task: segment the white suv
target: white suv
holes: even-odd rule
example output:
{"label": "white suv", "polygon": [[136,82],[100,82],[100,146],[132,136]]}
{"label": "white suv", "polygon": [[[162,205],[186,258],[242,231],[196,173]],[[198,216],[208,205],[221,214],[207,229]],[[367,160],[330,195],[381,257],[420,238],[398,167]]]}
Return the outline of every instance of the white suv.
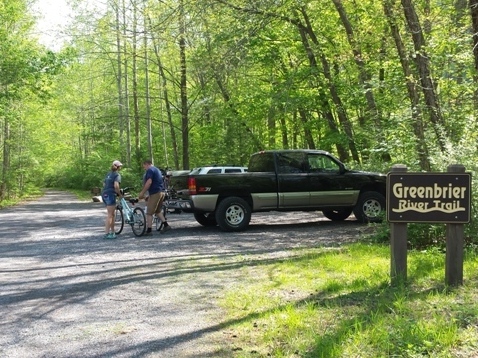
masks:
{"label": "white suv", "polygon": [[247,167],[233,166],[207,166],[203,167],[193,168],[189,174],[193,175],[210,174],[217,173],[215,174],[236,173],[242,173],[247,172]]}

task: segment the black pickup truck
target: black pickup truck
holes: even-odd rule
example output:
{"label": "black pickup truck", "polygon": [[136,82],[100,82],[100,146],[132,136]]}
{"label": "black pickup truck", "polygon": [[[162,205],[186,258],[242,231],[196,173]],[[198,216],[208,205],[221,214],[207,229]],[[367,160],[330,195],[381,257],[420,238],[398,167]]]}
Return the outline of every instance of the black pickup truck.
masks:
{"label": "black pickup truck", "polygon": [[193,213],[197,222],[204,226],[218,226],[225,231],[241,231],[248,227],[252,212],[279,211],[322,211],[325,216],[332,220],[344,220],[353,213],[358,221],[363,222],[379,221],[385,208],[386,182],[386,175],[381,174],[348,170],[343,163],[327,152],[318,150],[278,150],[257,152],[251,156],[247,173],[194,175],[188,174],[171,177],[170,196],[165,205],[170,209],[177,209]]}

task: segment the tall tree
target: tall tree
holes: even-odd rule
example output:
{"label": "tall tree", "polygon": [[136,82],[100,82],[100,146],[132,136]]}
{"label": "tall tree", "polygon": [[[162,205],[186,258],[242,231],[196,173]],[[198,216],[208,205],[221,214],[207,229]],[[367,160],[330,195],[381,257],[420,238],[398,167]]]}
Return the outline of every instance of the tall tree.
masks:
{"label": "tall tree", "polygon": [[151,110],[151,106],[149,72],[149,57],[148,26],[147,7],[145,2],[143,6],[143,29],[144,27],[143,36],[144,55],[145,89],[145,98],[146,116],[147,138],[148,152],[148,156],[154,163],[153,144],[152,146],[153,136],[152,129]]}
{"label": "tall tree", "polygon": [[122,0],[123,27],[123,50],[124,82],[124,113],[125,119],[126,139],[126,145],[127,163],[130,167],[132,162],[131,153],[131,119],[130,115],[129,84],[129,77],[128,44],[128,40],[127,17],[127,13],[125,4],[125,0]]}
{"label": "tall tree", "polygon": [[182,160],[184,169],[189,169],[189,109],[187,87],[187,72],[186,49],[186,27],[185,22],[186,20],[184,2],[183,0],[179,0],[179,40],[180,82],[181,104],[181,122],[182,140],[183,148],[182,146],[183,153]]}
{"label": "tall tree", "polygon": [[135,1],[132,1],[133,20],[132,23],[132,54],[131,52],[132,60],[132,88],[134,119],[135,148],[135,158],[137,164],[141,163],[141,118],[139,104],[138,72],[138,32],[139,34],[138,25],[138,7]]}
{"label": "tall tree", "polygon": [[[179,169],[180,167],[178,148],[176,133],[174,129],[172,109],[168,88],[168,81],[163,64],[161,58],[160,52],[159,39],[157,38],[153,29],[151,18],[148,15],[148,23],[151,30],[150,34],[151,36],[155,58],[158,70],[159,80],[159,84],[158,88],[162,91],[162,97],[164,104],[166,115],[166,122],[170,130],[170,132],[174,162],[174,168]],[[165,121],[161,119],[161,131],[163,134],[163,139],[165,142]],[[164,144],[166,153],[166,142],[162,144]]]}
{"label": "tall tree", "polygon": [[431,74],[430,63],[430,57],[426,50],[426,43],[423,31],[415,8],[411,0],[401,0],[403,10],[410,32],[414,46],[414,57],[418,72],[422,89],[432,125],[435,131],[439,146],[442,152],[445,152],[446,141],[445,124],[442,115],[437,94],[436,95],[435,85]]}
{"label": "tall tree", "polygon": [[[381,112],[377,105],[371,84],[372,77],[367,69],[360,42],[357,37],[341,0],[332,0],[333,3],[339,14],[340,19],[344,27],[347,37],[348,42],[352,50],[354,61],[358,69],[359,76],[358,77],[359,84],[362,86],[366,101],[367,107],[366,116],[371,116],[373,124],[374,131],[379,139],[378,144],[385,141],[382,128],[382,122],[383,120]],[[382,151],[382,159],[386,161],[391,161],[390,154]]]}
{"label": "tall tree", "polygon": [[[120,12],[120,0],[116,0],[111,3],[113,7],[115,15],[116,50],[117,54],[116,64],[117,70],[116,77],[118,96],[118,118],[119,138],[120,148],[125,148],[124,137],[124,129],[125,117],[124,119],[125,104],[123,84],[123,74],[122,53],[123,55],[121,39],[122,35],[121,31]],[[125,150],[125,152],[121,154],[128,156]]]}
{"label": "tall tree", "polygon": [[414,130],[417,154],[419,159],[420,168],[425,171],[431,171],[431,164],[429,158],[428,147],[426,143],[424,126],[420,104],[420,98],[413,72],[409,61],[405,45],[403,42],[397,23],[397,16],[394,12],[394,0],[383,0],[383,9],[389,25],[391,34],[396,46],[402,68],[410,102],[413,122],[412,125]]}
{"label": "tall tree", "polygon": [[472,50],[474,61],[474,67],[475,71],[474,78],[475,87],[474,94],[474,98],[475,108],[478,108],[478,0],[469,0],[469,7],[471,16],[472,32],[473,33],[472,38]]}
{"label": "tall tree", "polygon": [[56,56],[52,53],[42,48],[29,36],[32,28],[33,22],[27,11],[27,3],[22,0],[0,0],[0,68],[0,153],[2,165],[0,169],[0,201],[12,196],[17,196],[25,189],[27,170],[33,159],[27,149],[29,145],[29,134],[25,131],[26,123],[25,112],[26,102],[45,100],[49,94],[48,87],[49,75],[53,73],[58,66]]}

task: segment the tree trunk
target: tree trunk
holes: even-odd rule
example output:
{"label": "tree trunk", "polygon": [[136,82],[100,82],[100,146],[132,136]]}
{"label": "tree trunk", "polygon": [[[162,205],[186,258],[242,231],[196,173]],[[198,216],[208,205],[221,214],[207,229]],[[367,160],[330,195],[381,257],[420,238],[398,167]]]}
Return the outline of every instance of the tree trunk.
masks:
{"label": "tree trunk", "polygon": [[321,50],[320,44],[311,26],[305,9],[301,9],[301,12],[306,22],[307,26],[302,25],[299,21],[295,22],[296,27],[297,26],[301,36],[302,42],[308,54],[310,64],[314,67],[315,65],[315,73],[319,73],[314,53],[308,41],[307,36],[312,40],[315,49],[318,54],[322,67],[322,72],[325,78],[326,85],[329,91],[336,110],[339,121],[346,136],[347,137],[349,149],[355,162],[360,163],[360,158],[355,145],[352,127],[352,125],[349,120],[343,104],[339,95],[331,74],[329,62]]}
{"label": "tree trunk", "polygon": [[[304,7],[301,11],[309,27],[304,26],[299,20],[280,15],[273,16],[291,24],[297,28],[301,37],[303,47],[309,60],[309,64],[316,79],[320,82],[320,79],[317,74],[321,72],[318,67],[314,52],[306,36],[309,35],[319,54],[322,64],[325,65],[324,72],[327,72],[325,83],[321,83],[317,88],[320,95],[325,97],[325,93],[322,92],[322,87],[328,88],[331,94],[335,108],[338,114],[340,124],[346,135],[349,148],[355,161],[361,162],[353,138],[352,126],[347,117],[339,96],[332,80],[327,60],[320,50],[321,47],[309,22]],[[243,8],[229,3],[223,0],[216,1],[236,10],[251,14],[266,15],[271,17],[271,13],[265,14],[265,12],[254,8]],[[337,143],[338,152],[342,159],[348,157],[347,151],[341,143]],[[331,106],[327,103],[328,109],[326,118],[329,120],[333,118]],[[337,129],[337,126],[332,126],[331,129]],[[293,141],[293,146],[296,144]]]}
{"label": "tree trunk", "polygon": [[[336,124],[335,121],[330,104],[325,98],[327,97],[321,88],[329,88],[329,93],[335,92],[335,88],[330,77],[330,71],[328,71],[328,76],[324,73],[327,82],[317,87],[319,94],[319,98],[323,98],[322,102],[322,106],[326,111],[325,116],[330,129],[336,133],[340,133]],[[314,71],[315,74],[320,72],[318,68],[317,60],[307,37],[307,32],[305,27],[298,21],[291,21],[297,28],[301,37],[302,43],[307,55],[309,61],[309,65]],[[347,149],[338,141],[336,145],[340,160],[344,161],[349,157]],[[333,98],[335,104],[341,103],[340,98],[336,97]],[[322,63],[328,68],[328,63],[326,59],[322,59]],[[339,120],[342,123],[340,119],[344,119],[343,115],[339,113]],[[320,78],[316,76],[317,79],[320,83]],[[312,31],[312,36],[315,37],[315,35]],[[353,144],[351,148],[355,147]]]}
{"label": "tree trunk", "polygon": [[136,4],[132,1],[133,9],[133,22],[132,45],[132,66],[133,88],[133,99],[134,121],[135,141],[135,145],[134,152],[136,161],[139,165],[142,161],[141,154],[141,145],[140,116],[139,109],[138,86],[137,61],[137,30],[137,8]]}
{"label": "tree trunk", "polygon": [[419,101],[419,95],[406,51],[405,46],[400,35],[399,29],[396,23],[396,19],[393,10],[393,3],[389,0],[384,0],[383,5],[384,12],[391,30],[392,37],[394,40],[395,44],[400,60],[406,83],[409,99],[410,99],[413,123],[412,125],[414,130],[415,138],[415,145],[421,169],[425,171],[431,171],[431,166],[424,131],[424,126]]}
{"label": "tree trunk", "polygon": [[[117,57],[117,79],[118,101],[118,118],[119,138],[120,150],[123,151],[124,149],[124,107],[123,86],[123,82],[122,61],[121,54],[122,56],[121,43],[120,20],[120,11],[119,0],[113,4],[116,17],[115,18],[116,37]],[[126,155],[126,153],[123,154]]]}
{"label": "tree trunk", "polygon": [[[382,126],[382,115],[377,106],[371,84],[370,86],[371,75],[367,72],[360,45],[355,36],[354,31],[346,13],[345,9],[342,4],[342,0],[332,0],[339,14],[341,20],[346,32],[348,41],[352,51],[353,55],[359,74],[358,80],[363,89],[367,105],[367,116],[371,116],[374,124],[373,129],[375,131],[377,138],[379,138],[378,142],[382,142],[385,140],[383,135]],[[385,161],[390,161],[391,159],[389,153],[383,153],[381,158]]]}
{"label": "tree trunk", "polygon": [[[171,138],[173,154],[174,164],[176,169],[180,169],[179,155],[178,150],[178,145],[175,131],[173,126],[171,104],[169,100],[169,95],[167,85],[167,80],[163,65],[162,64],[159,48],[158,40],[156,39],[155,35],[152,31],[150,35],[152,40],[155,57],[157,62],[159,77],[159,83],[163,93],[163,98],[165,106],[166,112],[167,122],[169,126]],[[167,145],[164,125],[164,121],[161,121],[162,130],[163,136],[163,142],[165,155],[167,161]],[[151,18],[148,15],[148,20],[149,26],[152,30]]]}
{"label": "tree trunk", "polygon": [[472,29],[472,34],[473,32],[472,38],[473,46],[472,50],[474,58],[474,68],[475,66],[474,81],[475,85],[474,86],[475,90],[474,91],[474,105],[477,112],[478,110],[478,0],[469,0],[469,6],[471,15]]}
{"label": "tree trunk", "polygon": [[430,64],[429,57],[425,50],[425,40],[421,26],[416,12],[411,0],[401,0],[402,5],[407,23],[410,30],[414,45],[415,53],[415,60],[418,71],[420,77],[420,81],[426,104],[430,115],[430,119],[436,134],[440,151],[445,152],[445,127],[434,85],[430,71]]}
{"label": "tree trunk", "polygon": [[143,37],[144,53],[145,75],[145,95],[146,117],[147,137],[148,153],[148,157],[154,162],[154,157],[152,141],[153,141],[152,127],[151,114],[151,103],[149,85],[149,68],[148,45],[148,39],[147,8],[145,2],[143,10],[143,20],[144,32]]}
{"label": "tree trunk", "polygon": [[128,55],[127,44],[126,13],[125,0],[122,0],[123,16],[123,32],[124,70],[124,115],[126,127],[126,133],[127,141],[126,148],[127,156],[126,160],[129,167],[131,167],[131,124],[129,112],[129,81],[128,62],[127,53]]}
{"label": "tree trunk", "polygon": [[[240,115],[234,107],[231,102],[231,98],[217,71],[218,70],[214,70],[214,74],[216,82],[219,88],[222,95],[224,101],[229,107],[232,112],[240,120]],[[264,146],[257,136],[255,136],[252,130],[247,125],[244,121],[241,121],[241,124],[245,131],[250,134],[255,146],[256,150],[263,150]]]}
{"label": "tree trunk", "polygon": [[10,170],[10,127],[8,119],[6,115],[4,118],[3,141],[3,161],[2,176],[0,186],[0,202],[8,198],[7,187],[7,181],[9,176]]}
{"label": "tree trunk", "polygon": [[184,10],[184,1],[180,0],[179,5],[180,6],[179,13],[179,37],[180,59],[180,85],[181,107],[181,115],[182,145],[183,151],[182,160],[184,169],[189,169],[189,128],[188,107],[187,84],[187,74],[186,51],[185,17]]}
{"label": "tree trunk", "polygon": [[307,114],[305,110],[303,109],[299,109],[299,115],[303,125],[304,131],[304,136],[308,146],[308,149],[316,149],[316,148],[311,131],[308,127],[309,127],[308,123]]}
{"label": "tree trunk", "polygon": [[267,116],[268,141],[268,144],[269,148],[275,148],[276,144],[276,133],[277,131],[275,118],[276,116],[276,109],[274,103],[271,103]]}
{"label": "tree trunk", "polygon": [[279,118],[281,131],[282,144],[282,148],[286,149],[290,149],[289,148],[288,132],[287,129],[286,121],[284,117],[285,116],[280,116]]}
{"label": "tree trunk", "polygon": [[347,34],[347,38],[353,54],[354,60],[359,72],[359,84],[363,87],[369,112],[376,126],[381,124],[381,115],[377,107],[370,83],[371,76],[367,72],[363,58],[360,44],[357,41],[351,24],[349,20],[346,12],[342,4],[342,0],[332,0],[338,12],[346,33]]}

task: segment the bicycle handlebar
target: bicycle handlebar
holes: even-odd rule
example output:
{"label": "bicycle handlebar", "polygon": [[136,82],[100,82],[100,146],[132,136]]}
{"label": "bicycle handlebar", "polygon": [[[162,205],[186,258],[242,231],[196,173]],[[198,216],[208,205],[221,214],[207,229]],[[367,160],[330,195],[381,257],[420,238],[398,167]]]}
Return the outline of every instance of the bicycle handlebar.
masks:
{"label": "bicycle handlebar", "polygon": [[[120,189],[121,195],[124,197],[127,192],[131,189],[133,188],[129,187],[125,187]],[[128,201],[133,205],[139,202],[139,199],[137,198],[129,198]]]}
{"label": "bicycle handlebar", "polygon": [[124,194],[127,193],[130,189],[134,189],[130,187],[124,187],[126,188],[121,188],[120,191],[122,195],[126,195]]}

